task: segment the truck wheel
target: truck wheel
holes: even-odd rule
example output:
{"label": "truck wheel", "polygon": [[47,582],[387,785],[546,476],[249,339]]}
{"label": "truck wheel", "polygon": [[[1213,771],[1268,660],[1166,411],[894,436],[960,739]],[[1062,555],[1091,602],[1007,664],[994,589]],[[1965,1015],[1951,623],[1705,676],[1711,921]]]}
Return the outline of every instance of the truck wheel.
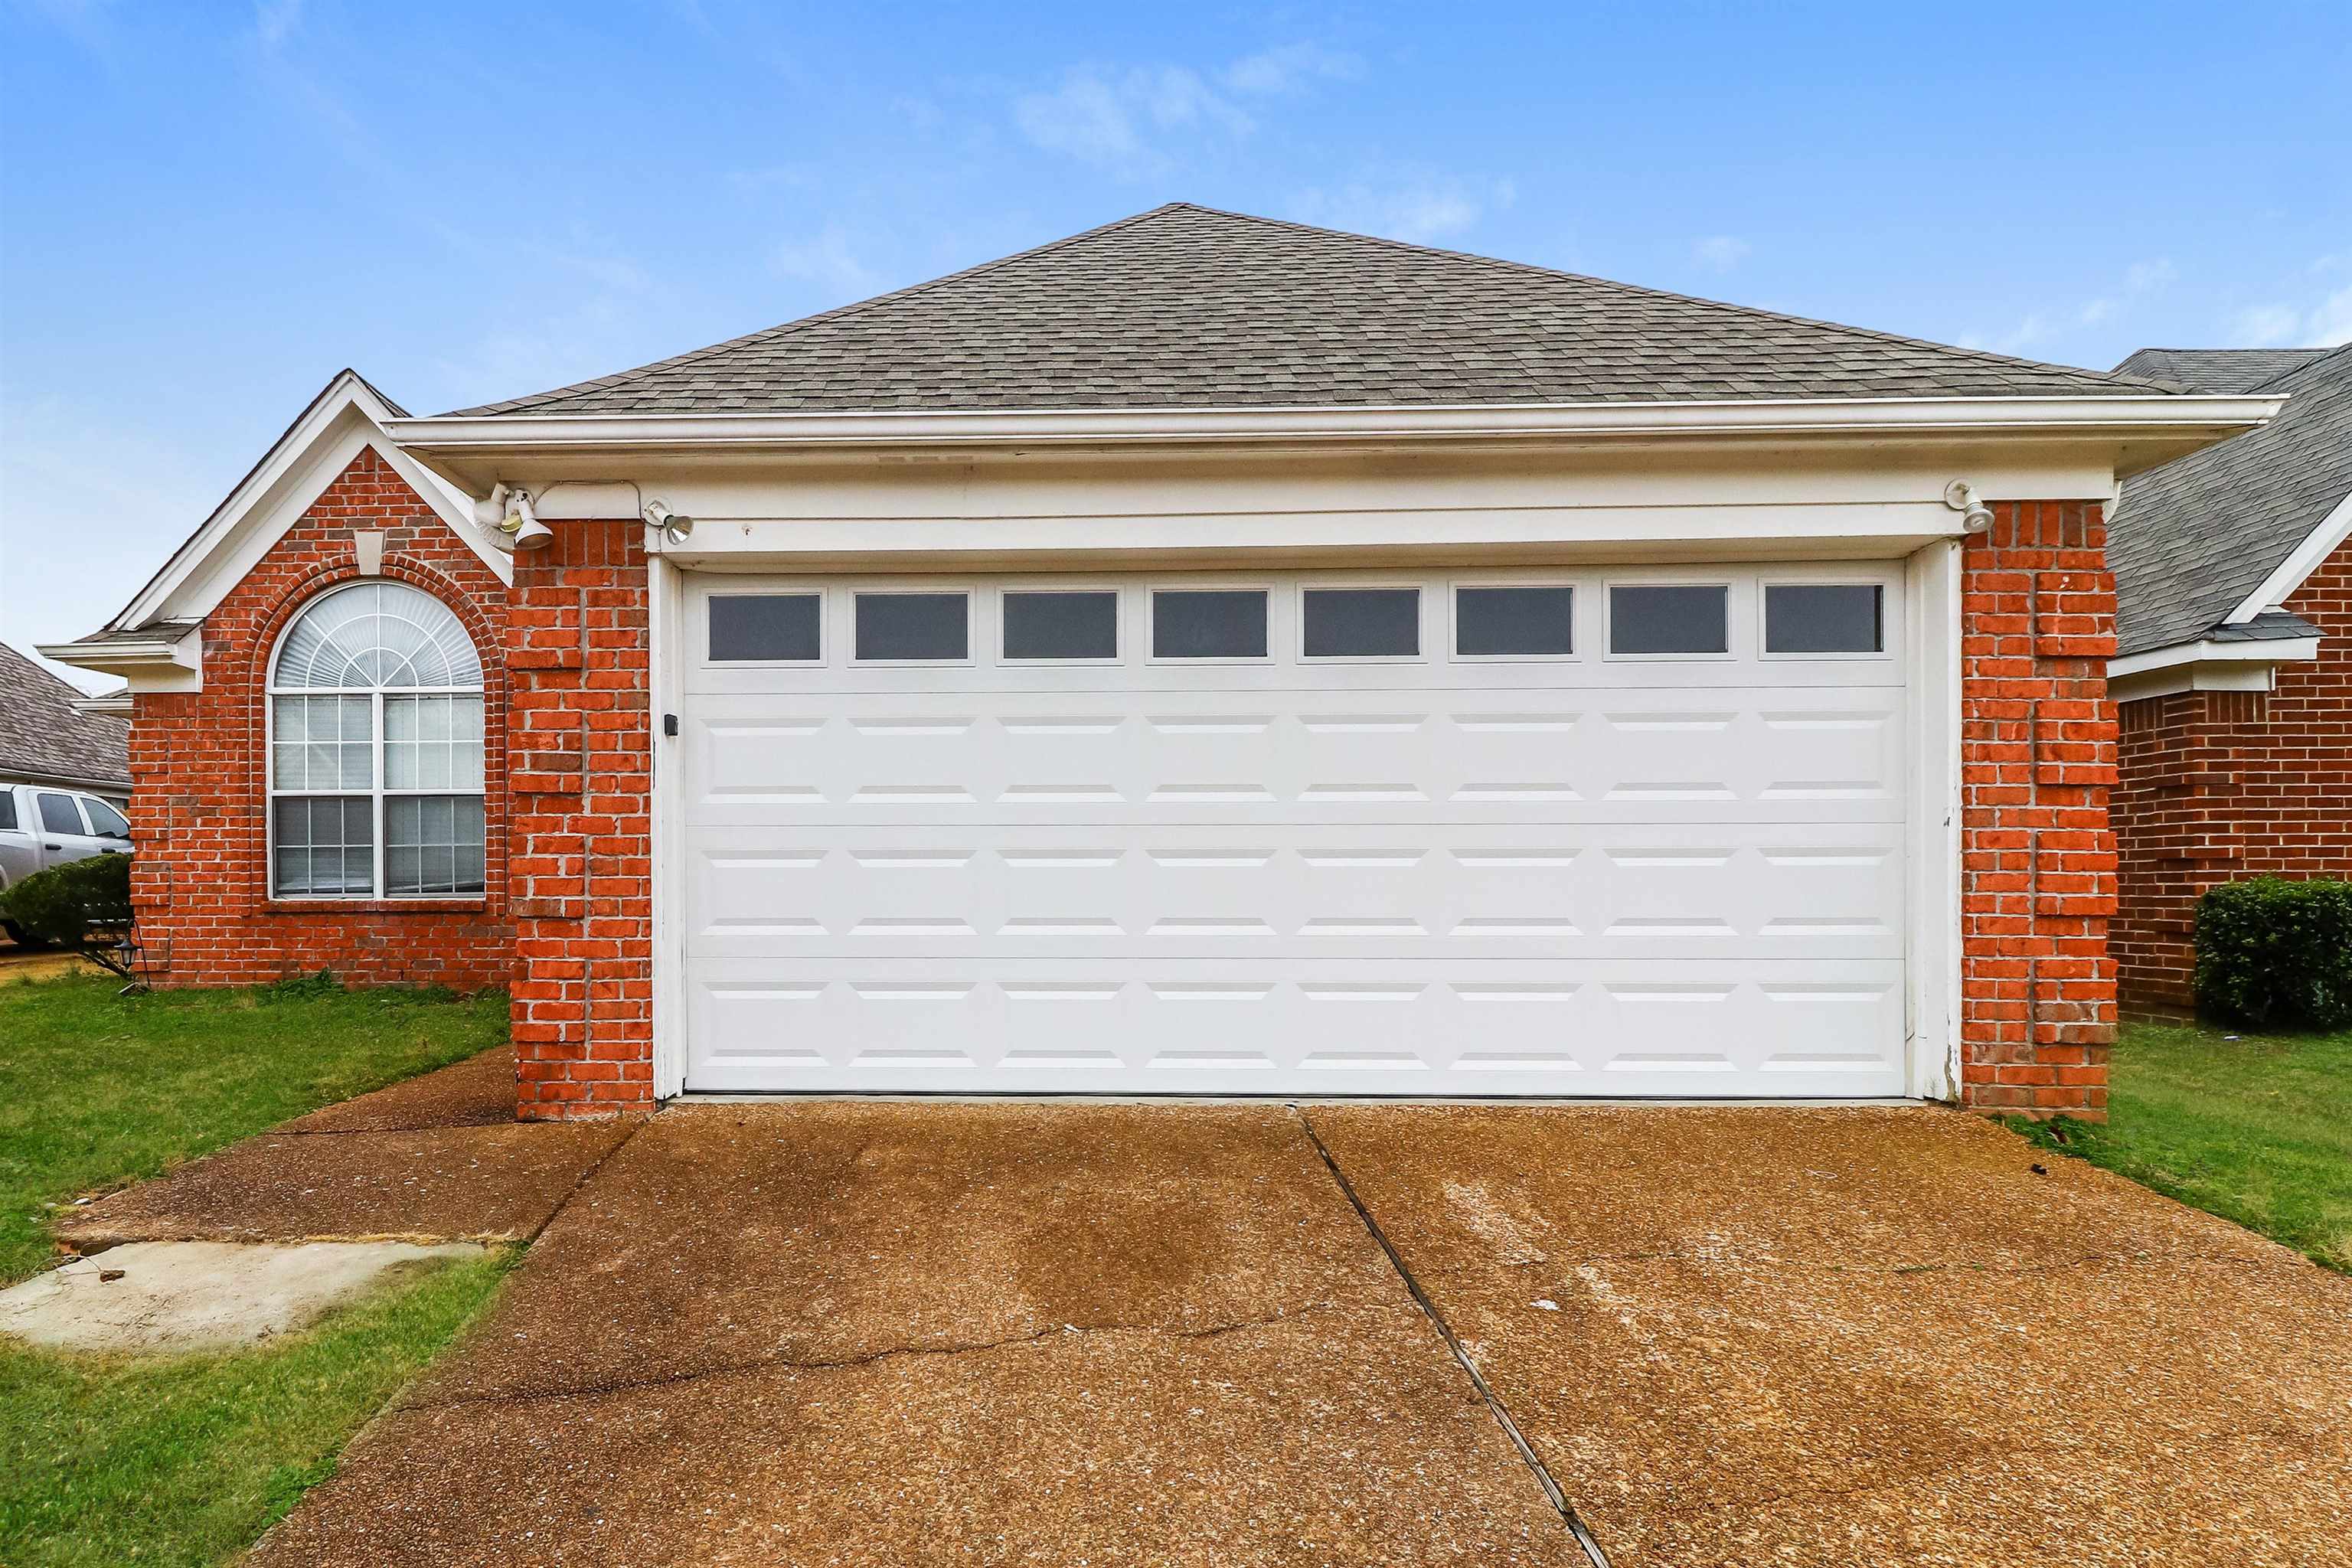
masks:
{"label": "truck wheel", "polygon": [[13,921],[0,920],[0,931],[4,933],[23,951],[34,951],[43,949],[49,944],[26,933]]}

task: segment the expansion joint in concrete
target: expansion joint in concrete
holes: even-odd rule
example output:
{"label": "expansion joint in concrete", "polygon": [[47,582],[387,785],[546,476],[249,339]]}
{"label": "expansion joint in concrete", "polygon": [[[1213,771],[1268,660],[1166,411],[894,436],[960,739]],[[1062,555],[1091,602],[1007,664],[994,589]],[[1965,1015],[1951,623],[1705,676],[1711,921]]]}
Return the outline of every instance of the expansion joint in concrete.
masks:
{"label": "expansion joint in concrete", "polygon": [[1558,1512],[1594,1568],[1611,1568],[1606,1555],[1559,1484],[1481,1372],[1474,1359],[1371,1213],[1314,1126],[1303,1105],[1291,1108],[1336,1185],[1396,1272],[1417,1307],[1437,1332],[1537,1482],[1551,1507]]}

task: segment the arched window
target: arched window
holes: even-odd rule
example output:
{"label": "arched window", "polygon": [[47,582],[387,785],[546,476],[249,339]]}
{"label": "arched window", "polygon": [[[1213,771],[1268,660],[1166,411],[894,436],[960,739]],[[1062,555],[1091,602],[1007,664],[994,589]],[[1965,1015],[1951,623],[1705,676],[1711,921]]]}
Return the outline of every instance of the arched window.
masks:
{"label": "arched window", "polygon": [[301,610],[279,641],[268,681],[271,886],[278,898],[446,897],[484,890],[484,679],[478,655],[454,612],[431,595],[400,583],[371,579],[330,591]]}

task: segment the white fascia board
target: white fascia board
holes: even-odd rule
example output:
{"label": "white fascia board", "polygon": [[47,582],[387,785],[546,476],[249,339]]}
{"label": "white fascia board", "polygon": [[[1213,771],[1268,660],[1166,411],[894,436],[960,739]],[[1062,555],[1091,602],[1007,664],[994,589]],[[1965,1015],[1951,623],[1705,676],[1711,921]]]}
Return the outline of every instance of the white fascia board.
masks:
{"label": "white fascia board", "polygon": [[194,691],[202,689],[202,629],[200,624],[158,628],[150,635],[115,635],[86,641],[37,646],[40,656],[66,664],[125,679],[131,691]]}
{"label": "white fascia board", "polygon": [[114,626],[140,626],[159,618],[198,618],[209,612],[311,505],[362,447],[373,447],[426,503],[502,580],[511,581],[511,561],[488,543],[472,520],[470,501],[448,481],[404,451],[384,433],[396,412],[361,378],[348,370],[337,375],[196,531],[112,622]]}
{"label": "white fascia board", "polygon": [[2269,609],[2281,606],[2329,556],[2352,535],[2352,493],[2347,493],[2284,560],[2226,616],[2224,624],[2238,625],[2251,621]]}
{"label": "white fascia board", "polygon": [[2110,682],[2153,672],[2195,665],[2266,666],[2317,658],[2321,639],[2316,637],[2223,642],[2200,641],[2121,657],[2109,660],[2107,672]]}
{"label": "white fascia board", "polygon": [[84,713],[108,715],[131,715],[134,710],[131,692],[127,689],[101,696],[87,697],[72,700],[68,705]]}
{"label": "white fascia board", "polygon": [[1000,412],[887,411],[607,415],[523,415],[393,418],[384,426],[403,447],[444,464],[507,455],[829,447],[1406,443],[1445,441],[1733,439],[2049,436],[2183,440],[2200,446],[2263,425],[2284,405],[2282,397],[2156,395],[2068,398],[1899,398],[1423,406],[1021,410]]}

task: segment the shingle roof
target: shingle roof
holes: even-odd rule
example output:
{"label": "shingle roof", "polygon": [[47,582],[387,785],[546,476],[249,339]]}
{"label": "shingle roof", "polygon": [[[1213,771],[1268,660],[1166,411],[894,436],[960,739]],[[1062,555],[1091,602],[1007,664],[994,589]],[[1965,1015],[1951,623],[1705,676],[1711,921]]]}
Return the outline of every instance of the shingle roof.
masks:
{"label": "shingle roof", "polygon": [[2288,395],[2283,412],[2258,429],[2129,479],[2111,523],[2109,555],[2117,581],[2119,651],[2126,655],[2192,641],[2214,628],[2287,557],[2352,489],[2352,344],[2316,354],[2246,391]]}
{"label": "shingle roof", "polygon": [[1529,266],[1174,204],[957,274],[617,374],[458,413],[472,416],[841,410],[1401,405],[1793,398],[2145,395],[2171,387],[1703,300]]}
{"label": "shingle roof", "polygon": [[2173,383],[2205,393],[2230,395],[2243,395],[2280,375],[2299,368],[2328,352],[2326,348],[2192,350],[2146,348],[2134,353],[2115,368],[2117,374]]}
{"label": "shingle roof", "polygon": [[81,693],[13,648],[0,643],[0,777],[83,782],[129,790],[131,782],[128,763],[129,723],[118,716],[85,713],[70,706]]}

